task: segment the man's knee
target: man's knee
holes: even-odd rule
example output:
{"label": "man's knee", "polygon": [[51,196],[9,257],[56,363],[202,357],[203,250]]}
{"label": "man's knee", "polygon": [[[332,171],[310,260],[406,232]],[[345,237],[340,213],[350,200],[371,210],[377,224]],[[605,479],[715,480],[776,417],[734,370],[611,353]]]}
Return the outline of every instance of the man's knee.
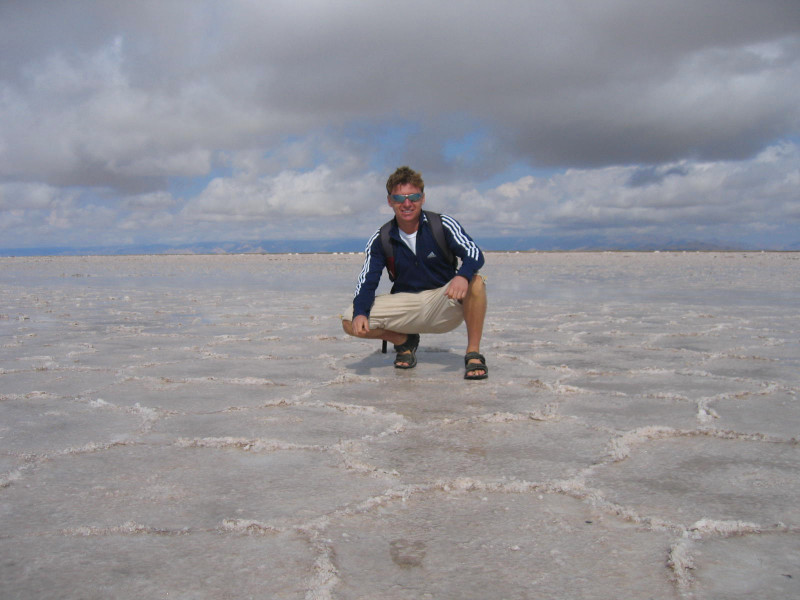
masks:
{"label": "man's knee", "polygon": [[486,292],[485,280],[483,276],[479,274],[475,274],[469,284],[468,293],[474,296],[485,296]]}
{"label": "man's knee", "polygon": [[354,326],[352,321],[344,320],[342,322],[342,327],[345,333],[351,336],[361,338],[370,338],[370,331],[360,332],[356,330]]}

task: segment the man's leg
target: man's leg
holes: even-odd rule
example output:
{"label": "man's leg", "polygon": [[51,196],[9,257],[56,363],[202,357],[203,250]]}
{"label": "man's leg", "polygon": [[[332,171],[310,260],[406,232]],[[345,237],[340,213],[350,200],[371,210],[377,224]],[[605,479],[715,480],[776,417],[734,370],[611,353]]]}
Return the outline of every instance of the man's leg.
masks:
{"label": "man's leg", "polygon": [[[485,318],[487,307],[487,298],[486,289],[483,277],[480,275],[475,275],[469,285],[467,295],[463,301],[463,306],[464,318],[467,330],[467,353],[472,352],[480,352],[480,346]],[[469,364],[478,364],[481,362],[477,359],[470,359]],[[485,373],[483,370],[477,370],[473,373],[477,375]]]}
{"label": "man's leg", "polygon": [[[351,320],[343,320],[342,324],[344,332],[352,336],[367,339],[379,339],[384,340],[398,346],[404,344],[408,339],[408,334],[400,333],[383,329],[371,329],[365,333],[361,334],[356,334],[353,328]],[[395,363],[401,367],[408,366],[410,363],[402,361],[402,353],[400,353]]]}
{"label": "man's leg", "polygon": [[396,345],[400,345],[405,342],[407,338],[407,334],[400,333],[383,329],[371,329],[367,332],[363,334],[356,334],[352,326],[352,321],[347,320],[343,320],[342,324],[344,332],[352,336],[367,339],[379,339],[388,341]]}
{"label": "man's leg", "polygon": [[[445,294],[446,286],[417,293],[409,293],[387,294],[376,297],[371,313],[370,321],[373,325],[368,332],[356,332],[350,319],[352,313],[347,308],[342,319],[343,328],[346,334],[369,339],[381,339],[399,346],[405,344],[409,338],[408,334],[431,333],[444,333],[454,329],[465,319],[464,301],[460,304],[449,299]],[[399,361],[395,361],[400,366],[407,366],[411,364],[402,360],[402,352]],[[482,327],[482,317],[481,325],[477,327],[479,344]],[[481,278],[480,289],[483,289],[483,282]]]}

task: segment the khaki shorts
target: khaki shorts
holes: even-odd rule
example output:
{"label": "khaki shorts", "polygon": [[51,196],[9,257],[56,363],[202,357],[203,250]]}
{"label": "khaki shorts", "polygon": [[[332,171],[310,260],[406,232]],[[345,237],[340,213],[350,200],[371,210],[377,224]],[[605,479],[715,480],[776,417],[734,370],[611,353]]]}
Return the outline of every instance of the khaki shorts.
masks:
{"label": "khaki shorts", "polygon": [[[382,329],[402,333],[446,333],[458,327],[464,319],[462,304],[445,296],[447,285],[439,288],[416,293],[405,293],[387,294],[376,296],[369,318],[369,329]],[[343,313],[342,320],[352,321],[353,308],[351,304]]]}

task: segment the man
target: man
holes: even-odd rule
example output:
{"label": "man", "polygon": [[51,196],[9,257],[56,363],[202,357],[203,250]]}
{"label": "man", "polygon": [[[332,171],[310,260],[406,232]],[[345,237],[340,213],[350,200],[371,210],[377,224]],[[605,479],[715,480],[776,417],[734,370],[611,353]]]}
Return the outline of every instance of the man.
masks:
{"label": "man", "polygon": [[[467,345],[465,359],[465,379],[484,379],[488,377],[488,368],[480,347],[487,302],[484,278],[477,273],[484,263],[483,253],[457,221],[448,216],[425,213],[422,209],[425,202],[424,183],[421,175],[408,167],[399,167],[387,180],[387,201],[394,211],[388,237],[388,257],[378,230],[367,243],[365,262],[359,277],[352,306],[342,318],[344,332],[350,335],[370,339],[379,339],[393,343],[396,353],[395,368],[409,369],[415,366],[420,333],[443,333],[453,330],[464,320],[467,330]],[[394,273],[394,283],[390,294],[374,296],[384,267]],[[461,260],[458,269],[447,258],[447,250]],[[437,235],[447,247],[443,249],[437,241]]]}

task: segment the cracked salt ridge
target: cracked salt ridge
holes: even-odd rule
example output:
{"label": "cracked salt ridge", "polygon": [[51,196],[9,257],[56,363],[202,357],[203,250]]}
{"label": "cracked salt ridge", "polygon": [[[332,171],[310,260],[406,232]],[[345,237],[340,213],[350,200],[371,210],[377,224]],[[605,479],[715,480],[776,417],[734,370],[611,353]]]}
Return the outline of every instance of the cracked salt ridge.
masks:
{"label": "cracked salt ridge", "polygon": [[[335,315],[348,301],[361,256],[241,256],[0,259],[0,523],[0,596],[7,597],[161,597],[171,595],[295,598],[794,597],[800,595],[798,486],[798,295],[800,263],[796,254],[608,254],[490,254],[486,267],[491,301],[484,348],[493,370],[489,381],[468,385],[462,379],[463,332],[423,337],[417,370],[397,373],[372,342],[344,338]],[[330,291],[321,304],[318,289]]]}

